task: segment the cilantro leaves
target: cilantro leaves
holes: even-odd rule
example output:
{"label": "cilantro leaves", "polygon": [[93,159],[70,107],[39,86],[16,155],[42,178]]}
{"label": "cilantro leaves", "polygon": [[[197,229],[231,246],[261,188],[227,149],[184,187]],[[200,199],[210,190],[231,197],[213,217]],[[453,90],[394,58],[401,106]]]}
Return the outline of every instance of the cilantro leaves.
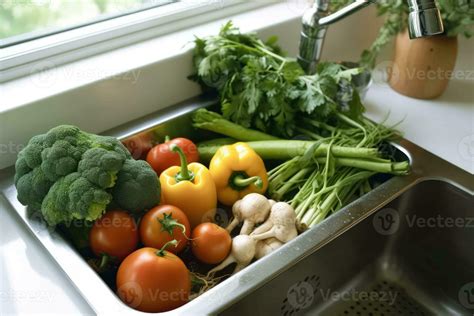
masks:
{"label": "cilantro leaves", "polygon": [[243,34],[229,22],[223,26],[218,35],[196,40],[193,62],[196,74],[190,77],[205,87],[217,90],[221,99],[222,113],[224,117],[245,127],[253,127],[278,136],[289,137],[293,135],[299,117],[325,118],[338,111],[359,115],[364,110],[356,91],[352,87],[351,78],[359,73],[359,69],[347,69],[341,65],[333,63],[320,63],[315,75],[306,75],[295,59],[283,57],[275,36],[264,42],[254,33]]}

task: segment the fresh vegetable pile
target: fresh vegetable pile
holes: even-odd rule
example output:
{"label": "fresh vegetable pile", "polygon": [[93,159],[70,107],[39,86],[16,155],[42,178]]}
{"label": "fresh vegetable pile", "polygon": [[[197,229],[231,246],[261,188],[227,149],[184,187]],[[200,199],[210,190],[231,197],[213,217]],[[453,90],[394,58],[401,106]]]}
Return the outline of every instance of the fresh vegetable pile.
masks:
{"label": "fresh vegetable pile", "polygon": [[[369,179],[377,173],[406,174],[409,168],[408,162],[395,162],[380,152],[379,147],[399,136],[391,129],[374,123],[361,116],[364,109],[357,92],[351,81],[352,76],[359,74],[360,69],[347,69],[335,63],[321,63],[315,75],[307,77],[295,60],[280,56],[281,51],[273,38],[265,44],[254,34],[242,34],[230,22],[221,29],[219,35],[196,40],[194,64],[196,69],[195,79],[209,89],[216,90],[221,99],[222,115],[204,110],[198,111],[194,118],[194,126],[221,134],[231,138],[205,142],[199,146],[201,158],[207,159],[214,154],[220,145],[236,141],[245,141],[265,160],[287,160],[269,172],[269,195],[274,199],[288,201],[296,210],[299,229],[304,229],[320,222],[330,214],[340,209],[357,196],[369,191],[372,187]],[[304,140],[284,140],[290,136]]]}
{"label": "fresh vegetable pile", "polygon": [[[241,34],[228,22],[218,36],[197,40],[194,61],[197,73],[193,78],[209,88],[217,90],[221,98],[222,114],[201,109],[193,115],[194,127],[214,132],[223,137],[196,144],[185,138],[165,139],[163,143],[155,144],[153,137],[138,135],[140,142],[126,141],[134,157],[147,159],[136,161],[118,139],[86,133],[73,126],[59,126],[42,135],[35,136],[18,156],[15,179],[19,202],[39,211],[50,226],[59,228],[76,246],[81,253],[125,303],[138,310],[148,312],[163,312],[179,307],[216,284],[223,278],[240,270],[297,237],[298,233],[317,224],[375,186],[374,176],[380,173],[402,175],[409,171],[408,161],[395,161],[390,154],[383,151],[383,144],[397,136],[393,130],[370,122],[361,115],[363,108],[349,79],[360,70],[329,63],[322,65],[315,76],[305,76],[296,61],[282,56],[274,40],[264,43],[254,34]],[[226,210],[231,220],[226,224],[215,219],[217,208]]]}

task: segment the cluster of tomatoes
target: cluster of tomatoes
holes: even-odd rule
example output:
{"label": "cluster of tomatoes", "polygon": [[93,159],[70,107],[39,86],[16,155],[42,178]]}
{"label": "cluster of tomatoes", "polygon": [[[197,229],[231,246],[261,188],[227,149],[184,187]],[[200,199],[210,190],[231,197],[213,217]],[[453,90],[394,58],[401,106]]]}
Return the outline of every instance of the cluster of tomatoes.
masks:
{"label": "cluster of tomatoes", "polygon": [[119,263],[116,279],[117,292],[120,298],[127,304],[136,309],[147,312],[161,312],[171,310],[185,304],[189,298],[191,283],[190,273],[185,264],[178,256],[186,247],[190,247],[193,254],[198,260],[208,264],[218,264],[226,258],[231,248],[231,237],[225,229],[213,223],[202,223],[190,231],[190,225],[185,213],[178,208],[170,205],[160,205],[147,212],[141,219],[138,226],[135,221],[127,212],[119,210],[110,211],[94,223],[89,236],[91,249],[98,258],[105,255]]}
{"label": "cluster of tomatoes", "polygon": [[[118,267],[115,279],[118,296],[128,305],[138,310],[146,312],[159,312],[168,311],[183,305],[188,301],[191,290],[191,279],[190,272],[182,259],[190,252],[185,249],[190,249],[195,258],[205,264],[217,264],[223,261],[228,255],[231,249],[232,240],[230,234],[223,228],[213,223],[202,223],[196,226],[191,230],[190,220],[183,210],[173,205],[158,205],[147,212],[137,222],[128,212],[121,210],[110,210],[94,223],[89,235],[90,248],[98,258],[110,260]],[[180,157],[169,149],[172,144],[179,146],[183,151],[188,162],[195,162],[199,160],[197,148],[193,142],[184,138],[177,138],[155,146],[146,150],[146,160],[159,175],[170,166],[180,166]]]}

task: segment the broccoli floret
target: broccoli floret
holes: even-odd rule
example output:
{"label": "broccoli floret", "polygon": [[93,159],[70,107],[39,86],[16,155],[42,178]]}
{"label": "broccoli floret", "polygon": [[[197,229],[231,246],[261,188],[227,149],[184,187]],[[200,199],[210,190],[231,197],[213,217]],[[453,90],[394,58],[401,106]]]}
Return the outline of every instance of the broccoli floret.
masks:
{"label": "broccoli floret", "polygon": [[88,134],[90,138],[92,141],[92,147],[97,147],[105,149],[109,151],[113,151],[123,155],[127,158],[131,158],[131,155],[127,148],[119,141],[116,138],[108,136],[101,136],[93,134]]}
{"label": "broccoli floret", "polygon": [[146,210],[157,205],[160,199],[160,184],[157,175],[147,162],[139,160],[130,159],[125,161],[122,169],[118,174],[117,182],[113,190],[113,196],[117,205],[125,210],[137,212]]}
{"label": "broccoli floret", "polygon": [[18,155],[15,165],[15,170],[16,172],[14,178],[15,185],[16,185],[19,179],[26,174],[30,172],[31,172],[32,168],[28,166],[27,162],[24,156],[25,155],[25,151],[21,151]]}
{"label": "broccoli floret", "polygon": [[84,149],[80,147],[77,147],[70,143],[64,140],[58,140],[53,143],[51,147],[44,148],[41,155],[42,159],[41,168],[48,178],[52,181],[54,181],[77,170],[78,164],[81,159]]}
{"label": "broccoli floret", "polygon": [[23,158],[24,158],[27,165],[32,169],[38,166],[42,163],[42,152],[44,148],[43,144],[45,139],[45,135],[37,135],[30,139],[30,140],[27,147],[26,147],[21,151],[24,153]]}
{"label": "broccoli floret", "polygon": [[15,184],[20,202],[35,209],[41,209],[43,216],[50,225],[55,225],[62,222],[67,223],[74,219],[93,221],[101,216],[112,199],[110,191],[119,193],[119,206],[130,211],[136,211],[151,207],[157,204],[159,200],[159,184],[157,176],[149,165],[143,161],[135,161],[122,143],[115,138],[87,133],[74,126],[63,125],[54,128],[45,134],[34,136],[19,154],[16,164]]}
{"label": "broccoli floret", "polygon": [[86,179],[104,189],[109,188],[114,186],[117,177],[117,173],[120,171],[124,162],[127,157],[123,154],[101,148],[91,148],[82,155],[82,159],[79,163],[78,170]]}
{"label": "broccoli floret", "polygon": [[74,172],[60,179],[53,184],[43,201],[41,208],[43,216],[49,225],[53,226],[63,222],[69,223],[74,219],[94,220],[102,215],[105,211],[107,205],[112,199],[111,195],[102,189],[90,182],[78,172]]}
{"label": "broccoli floret", "polygon": [[24,205],[29,205],[35,209],[39,209],[44,198],[53,184],[53,182],[49,180],[43,172],[41,168],[36,168],[16,179],[16,185],[18,196],[18,201]]}

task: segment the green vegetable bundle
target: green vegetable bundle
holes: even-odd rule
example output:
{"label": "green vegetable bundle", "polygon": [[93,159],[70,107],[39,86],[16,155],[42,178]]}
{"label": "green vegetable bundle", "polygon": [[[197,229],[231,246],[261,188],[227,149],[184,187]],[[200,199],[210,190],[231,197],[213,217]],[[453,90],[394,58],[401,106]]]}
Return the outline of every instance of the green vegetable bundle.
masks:
{"label": "green vegetable bundle", "polygon": [[115,138],[86,133],[73,126],[64,125],[53,128],[45,134],[38,135],[31,138],[27,146],[19,153],[16,163],[15,183],[18,194],[18,199],[23,205],[27,205],[35,209],[41,209],[42,214],[47,223],[52,226],[62,223],[69,223],[73,220],[95,220],[103,214],[110,203],[129,211],[140,211],[153,206],[159,202],[160,192],[158,177],[151,167],[146,162],[134,160],[126,148]]}
{"label": "green vegetable bundle", "polygon": [[319,223],[325,218],[345,206],[353,199],[371,190],[370,178],[378,173],[401,175],[408,174],[410,165],[408,161],[396,161],[389,155],[384,156],[377,146],[398,136],[392,129],[374,123],[362,117],[357,120],[353,120],[341,114],[339,119],[331,122],[320,122],[308,118],[301,121],[301,126],[296,130],[309,141],[276,139],[271,135],[242,127],[225,119],[217,113],[201,109],[194,114],[193,120],[195,127],[218,133],[229,137],[203,142],[198,147],[201,159],[209,160],[221,145],[232,143],[238,141],[244,141],[265,160],[287,160],[269,171],[269,183],[268,194],[275,200],[288,201],[295,210],[299,227],[303,230]]}
{"label": "green vegetable bundle", "polygon": [[283,57],[274,37],[265,42],[259,39],[255,33],[243,34],[229,22],[220,29],[219,35],[195,40],[194,63],[196,74],[191,78],[202,84],[205,88],[217,90],[221,99],[222,111],[224,117],[245,127],[251,127],[283,137],[293,136],[301,118],[310,116],[316,119],[324,120],[335,113],[344,113],[355,117],[364,111],[358,95],[351,83],[352,76],[360,73],[361,69],[348,69],[336,63],[320,63],[315,75],[306,75],[295,59]]}

